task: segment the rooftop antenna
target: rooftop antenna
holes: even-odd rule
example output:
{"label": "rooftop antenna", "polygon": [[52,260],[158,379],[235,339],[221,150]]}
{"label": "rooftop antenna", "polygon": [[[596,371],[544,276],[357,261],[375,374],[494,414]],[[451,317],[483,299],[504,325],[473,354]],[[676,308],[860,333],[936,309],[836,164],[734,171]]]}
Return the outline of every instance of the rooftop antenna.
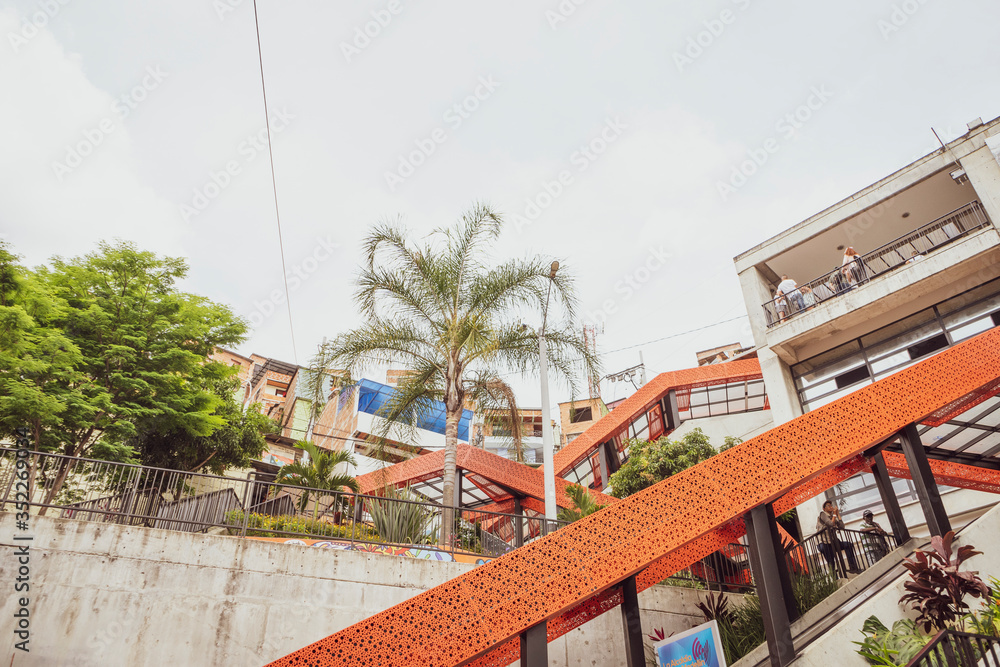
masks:
{"label": "rooftop antenna", "polygon": [[[592,354],[596,356],[596,345],[597,327],[593,324],[586,324],[583,328],[583,333],[584,345]],[[594,375],[588,375],[588,394],[590,399],[600,398],[600,380],[592,376]]]}
{"label": "rooftop antenna", "polygon": [[962,184],[968,181],[968,179],[965,171],[958,160],[942,140],[934,128],[931,127],[932,132],[938,141],[940,143],[944,153],[951,154],[952,160],[957,169],[951,172],[950,175],[955,182],[959,184]]}

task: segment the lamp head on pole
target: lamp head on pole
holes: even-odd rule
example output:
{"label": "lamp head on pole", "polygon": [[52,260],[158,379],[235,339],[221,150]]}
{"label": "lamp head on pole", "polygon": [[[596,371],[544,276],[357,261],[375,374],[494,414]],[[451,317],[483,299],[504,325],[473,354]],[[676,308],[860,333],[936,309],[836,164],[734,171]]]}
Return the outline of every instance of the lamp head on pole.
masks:
{"label": "lamp head on pole", "polygon": [[554,279],[555,275],[558,270],[560,265],[558,261],[553,261],[550,267],[550,273],[549,275],[550,279]]}

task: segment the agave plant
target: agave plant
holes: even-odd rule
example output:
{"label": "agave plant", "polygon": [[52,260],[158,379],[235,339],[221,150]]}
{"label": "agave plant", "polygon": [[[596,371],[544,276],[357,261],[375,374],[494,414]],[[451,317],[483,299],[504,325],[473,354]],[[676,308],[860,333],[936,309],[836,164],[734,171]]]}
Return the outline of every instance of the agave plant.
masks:
{"label": "agave plant", "polygon": [[401,492],[386,488],[382,498],[368,500],[368,510],[379,536],[387,542],[401,544],[423,544],[426,540],[429,525],[434,516],[424,505],[407,501],[411,495],[408,488]]}
{"label": "agave plant", "polygon": [[970,558],[981,553],[970,545],[960,546],[953,556],[952,545],[955,535],[951,530],[944,536],[934,536],[931,540],[932,551],[917,550],[914,554],[914,560],[906,559],[903,563],[912,578],[903,585],[907,593],[900,598],[900,604],[906,604],[919,613],[915,622],[923,627],[924,632],[929,633],[934,629],[943,630],[964,619],[970,608],[964,599],[967,595],[976,598],[991,596],[990,588],[978,577],[977,571],[959,571],[960,566]]}

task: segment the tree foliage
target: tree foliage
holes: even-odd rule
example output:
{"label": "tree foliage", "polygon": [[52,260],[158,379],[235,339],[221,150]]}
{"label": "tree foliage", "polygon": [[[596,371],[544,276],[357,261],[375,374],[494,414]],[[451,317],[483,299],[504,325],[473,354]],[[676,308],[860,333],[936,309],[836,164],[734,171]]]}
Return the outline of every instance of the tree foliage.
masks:
{"label": "tree foliage", "polygon": [[[491,252],[503,229],[503,220],[487,205],[475,205],[454,227],[437,230],[421,241],[413,241],[398,223],[381,222],[370,232],[363,249],[363,264],[355,297],[366,323],[324,345],[312,365],[317,370],[343,369],[347,377],[359,377],[366,367],[397,364],[411,371],[402,377],[392,398],[381,411],[383,430],[376,434],[376,447],[396,431],[395,440],[412,441],[417,426],[437,402],[444,403],[446,414],[443,505],[454,508],[457,433],[462,411],[469,402],[482,412],[497,415],[518,415],[514,395],[501,372],[532,373],[539,365],[538,336],[521,321],[540,322],[549,293],[566,318],[562,325],[550,324],[546,331],[549,368],[572,384],[582,358],[584,372],[596,375],[596,361],[570,323],[576,304],[571,276],[564,270],[550,277],[550,261],[537,256],[492,263]],[[445,509],[442,543],[450,542],[451,517]],[[519,432],[518,425],[511,423],[512,432]]]}
{"label": "tree foliage", "polygon": [[260,458],[267,446],[264,434],[277,432],[278,423],[261,413],[258,404],[248,405],[245,410],[236,402],[235,395],[240,383],[233,376],[215,382],[212,389],[219,402],[213,413],[225,421],[209,435],[192,436],[180,427],[163,427],[160,416],[140,421],[136,436],[127,443],[137,451],[141,464],[149,466],[222,475],[229,468],[248,468],[251,462]]}
{"label": "tree foliage", "polygon": [[[629,457],[619,470],[610,476],[611,495],[621,498],[631,495],[709,458],[717,453],[707,437],[700,428],[695,428],[676,441],[663,436],[655,441],[632,440],[628,450]],[[724,447],[729,448],[739,443],[738,439],[727,437]]]}
{"label": "tree foliage", "polygon": [[[161,257],[124,242],[99,244],[98,251],[73,259],[53,258],[50,265],[27,271],[7,247],[0,245],[0,435],[10,436],[17,427],[30,426],[36,450],[76,456],[127,460],[192,462],[197,452],[181,453],[180,439],[208,438],[237,418],[220,388],[232,374],[230,367],[208,360],[214,348],[240,343],[245,334],[247,324],[227,307],[179,290],[176,283],[185,277],[188,268],[181,258]],[[215,437],[216,445],[257,447],[259,441],[239,435],[262,425],[250,418]],[[60,473],[44,502],[57,494],[65,476]],[[192,445],[195,449],[212,444],[204,439]],[[174,453],[157,451],[162,444]]]}
{"label": "tree foliage", "polygon": [[597,503],[587,489],[579,485],[574,484],[567,487],[566,492],[573,502],[573,508],[561,508],[558,514],[558,519],[571,523],[596,512],[604,508],[605,505]]}
{"label": "tree foliage", "polygon": [[[296,447],[304,450],[310,458],[306,463],[298,461],[281,467],[274,482],[331,492],[341,491],[347,489],[356,493],[360,491],[360,487],[354,476],[336,471],[337,467],[343,464],[357,465],[352,453],[343,450],[331,451],[325,450],[309,442],[301,441],[296,443]],[[300,511],[305,510],[311,494],[307,491],[300,496]],[[318,498],[313,513],[317,512]]]}

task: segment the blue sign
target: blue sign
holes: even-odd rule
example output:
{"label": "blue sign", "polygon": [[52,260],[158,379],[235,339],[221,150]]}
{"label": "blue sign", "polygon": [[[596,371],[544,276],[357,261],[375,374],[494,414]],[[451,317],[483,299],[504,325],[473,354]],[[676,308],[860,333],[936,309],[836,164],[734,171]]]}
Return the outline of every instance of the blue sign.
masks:
{"label": "blue sign", "polygon": [[718,627],[715,621],[711,621],[679,634],[673,635],[654,645],[658,667],[728,667],[722,649]]}

